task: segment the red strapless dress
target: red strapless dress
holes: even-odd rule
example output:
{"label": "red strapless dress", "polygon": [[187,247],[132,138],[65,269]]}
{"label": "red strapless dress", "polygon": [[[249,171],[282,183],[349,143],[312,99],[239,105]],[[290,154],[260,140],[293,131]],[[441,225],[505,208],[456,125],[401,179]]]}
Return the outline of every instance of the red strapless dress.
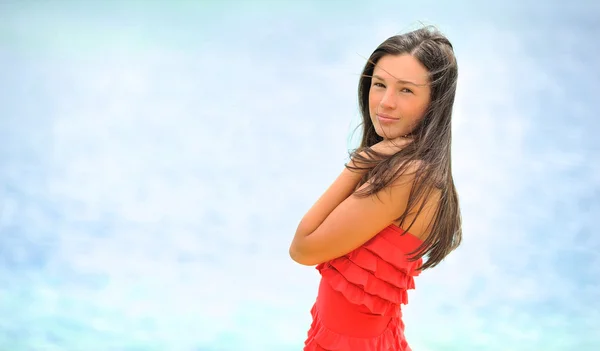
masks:
{"label": "red strapless dress", "polygon": [[305,344],[304,351],[410,351],[404,335],[404,325],[401,318],[401,304],[407,304],[407,290],[415,287],[413,278],[419,274],[418,268],[423,260],[409,262],[406,254],[416,249],[423,242],[415,236],[408,233],[402,235],[405,231],[394,225],[390,225],[370,240],[347,255],[317,265],[321,278],[317,299],[311,310],[313,320]]}

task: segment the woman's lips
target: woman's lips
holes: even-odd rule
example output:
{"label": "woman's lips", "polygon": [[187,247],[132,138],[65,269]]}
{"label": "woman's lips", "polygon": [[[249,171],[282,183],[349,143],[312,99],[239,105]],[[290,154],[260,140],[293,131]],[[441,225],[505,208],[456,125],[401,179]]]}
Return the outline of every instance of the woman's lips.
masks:
{"label": "woman's lips", "polygon": [[380,123],[384,123],[387,124],[396,122],[400,119],[398,118],[396,118],[386,115],[377,114],[377,117],[380,122]]}

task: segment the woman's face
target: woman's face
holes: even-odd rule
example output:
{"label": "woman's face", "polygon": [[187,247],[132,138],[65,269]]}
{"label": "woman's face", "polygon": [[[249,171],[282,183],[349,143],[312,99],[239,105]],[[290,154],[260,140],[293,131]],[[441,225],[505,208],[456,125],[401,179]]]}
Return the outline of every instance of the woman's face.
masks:
{"label": "woman's face", "polygon": [[423,117],[430,101],[430,89],[427,69],[414,57],[407,54],[401,55],[387,55],[380,58],[374,69],[369,95],[369,107],[370,117],[377,134],[385,139],[393,139],[410,133],[417,125]]}

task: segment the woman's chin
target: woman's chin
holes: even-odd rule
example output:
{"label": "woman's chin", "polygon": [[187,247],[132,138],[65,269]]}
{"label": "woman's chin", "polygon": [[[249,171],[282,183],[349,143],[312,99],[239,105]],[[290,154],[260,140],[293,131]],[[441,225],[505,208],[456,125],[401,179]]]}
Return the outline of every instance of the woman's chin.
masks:
{"label": "woman's chin", "polygon": [[396,131],[382,130],[380,127],[376,127],[375,130],[376,134],[385,140],[389,139],[393,139],[401,136],[401,134],[400,133]]}

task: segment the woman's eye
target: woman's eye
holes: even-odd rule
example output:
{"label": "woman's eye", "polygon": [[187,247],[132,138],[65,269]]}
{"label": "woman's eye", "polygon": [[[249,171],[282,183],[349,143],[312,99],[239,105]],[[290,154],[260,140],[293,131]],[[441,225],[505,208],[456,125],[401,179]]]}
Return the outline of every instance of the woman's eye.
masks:
{"label": "woman's eye", "polygon": [[403,88],[401,91],[404,93],[413,93],[410,89],[406,88]]}
{"label": "woman's eye", "polygon": [[381,83],[377,83],[379,82],[375,83],[374,82],[373,86],[380,87],[386,87]]}

